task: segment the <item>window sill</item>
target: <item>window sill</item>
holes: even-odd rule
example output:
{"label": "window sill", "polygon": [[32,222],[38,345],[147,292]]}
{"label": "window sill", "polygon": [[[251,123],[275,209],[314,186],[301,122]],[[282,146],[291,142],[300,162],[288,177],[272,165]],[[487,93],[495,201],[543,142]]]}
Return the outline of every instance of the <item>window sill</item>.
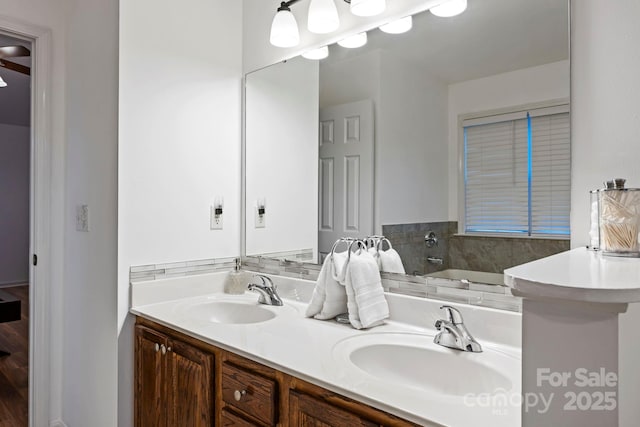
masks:
{"label": "window sill", "polygon": [[486,233],[456,233],[452,235],[455,237],[471,237],[494,238],[523,239],[532,240],[556,240],[569,241],[571,236],[554,236],[556,235],[540,236],[514,235],[508,234],[502,234],[494,233],[496,234]]}

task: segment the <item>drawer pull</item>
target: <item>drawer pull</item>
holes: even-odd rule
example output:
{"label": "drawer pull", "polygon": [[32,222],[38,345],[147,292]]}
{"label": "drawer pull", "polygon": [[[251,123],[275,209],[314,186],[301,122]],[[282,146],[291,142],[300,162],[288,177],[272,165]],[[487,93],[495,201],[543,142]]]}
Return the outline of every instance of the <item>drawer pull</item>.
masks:
{"label": "drawer pull", "polygon": [[161,348],[162,354],[165,355],[167,351],[167,350],[166,346],[163,344],[162,343]]}
{"label": "drawer pull", "polygon": [[154,348],[155,352],[158,352],[160,348],[159,344],[157,343],[155,343]]}
{"label": "drawer pull", "polygon": [[247,391],[245,390],[235,390],[234,393],[234,398],[236,401],[240,401],[245,394],[246,396]]}

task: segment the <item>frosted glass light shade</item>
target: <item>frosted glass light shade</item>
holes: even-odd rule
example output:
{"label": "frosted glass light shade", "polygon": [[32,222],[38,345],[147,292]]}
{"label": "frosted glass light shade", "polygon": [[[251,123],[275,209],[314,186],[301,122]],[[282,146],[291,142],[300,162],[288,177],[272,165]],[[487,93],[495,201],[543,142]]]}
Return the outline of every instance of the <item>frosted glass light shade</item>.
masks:
{"label": "frosted glass light shade", "polygon": [[290,10],[279,10],[274,17],[271,28],[270,39],[271,44],[278,47],[293,47],[299,45],[299,35],[297,23],[294,16]]}
{"label": "frosted glass light shade", "polygon": [[351,0],[350,10],[353,15],[366,17],[378,15],[384,11],[386,7],[386,0]]}
{"label": "frosted glass light shade", "polygon": [[7,85],[7,84],[2,78],[1,76],[0,79],[0,87],[6,87]]}
{"label": "frosted glass light shade", "polygon": [[339,26],[339,16],[335,5],[334,0],[311,0],[308,12],[308,30],[313,33],[320,34],[325,34],[335,31]]}
{"label": "frosted glass light shade", "polygon": [[401,34],[409,31],[412,27],[412,16],[405,17],[379,27],[381,31],[391,34]]}
{"label": "frosted glass light shade", "polygon": [[367,32],[361,32],[363,33],[356,34],[339,41],[338,42],[339,45],[346,48],[358,48],[365,45],[367,42]]}
{"label": "frosted glass light shade", "polygon": [[451,17],[459,14],[465,11],[467,7],[467,0],[449,0],[437,6],[431,8],[430,11],[433,14],[440,17]]}
{"label": "frosted glass light shade", "polygon": [[303,57],[307,59],[314,60],[320,60],[326,58],[329,54],[329,50],[327,46],[323,46],[323,47],[316,49],[308,51],[302,54]]}

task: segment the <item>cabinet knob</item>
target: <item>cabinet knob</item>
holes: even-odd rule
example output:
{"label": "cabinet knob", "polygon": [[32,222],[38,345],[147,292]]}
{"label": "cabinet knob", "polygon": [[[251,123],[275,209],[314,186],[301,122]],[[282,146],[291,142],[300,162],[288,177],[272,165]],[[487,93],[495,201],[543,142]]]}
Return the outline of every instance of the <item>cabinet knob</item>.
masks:
{"label": "cabinet knob", "polygon": [[234,398],[236,401],[240,401],[245,394],[246,396],[246,390],[235,390],[234,393]]}
{"label": "cabinet knob", "polygon": [[167,351],[167,350],[166,346],[163,344],[162,343],[161,348],[162,354],[165,355]]}
{"label": "cabinet knob", "polygon": [[157,343],[156,342],[154,346],[155,352],[158,352],[160,348],[160,345]]}

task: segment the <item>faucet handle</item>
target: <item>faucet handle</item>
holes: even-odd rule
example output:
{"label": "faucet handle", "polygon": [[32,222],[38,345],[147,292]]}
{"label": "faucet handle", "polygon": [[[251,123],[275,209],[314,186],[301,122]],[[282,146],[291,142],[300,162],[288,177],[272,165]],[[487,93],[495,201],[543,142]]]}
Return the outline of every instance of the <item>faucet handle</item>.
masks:
{"label": "faucet handle", "polygon": [[444,305],[440,307],[440,308],[445,310],[447,319],[450,323],[455,324],[453,325],[463,324],[463,319],[461,314],[458,309],[448,305]]}

